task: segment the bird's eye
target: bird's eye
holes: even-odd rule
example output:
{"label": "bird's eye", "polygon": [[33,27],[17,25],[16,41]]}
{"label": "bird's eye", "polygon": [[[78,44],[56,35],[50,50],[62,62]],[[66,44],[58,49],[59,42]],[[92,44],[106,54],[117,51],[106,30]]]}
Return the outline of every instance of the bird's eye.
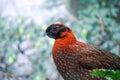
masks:
{"label": "bird's eye", "polygon": [[56,28],[58,27],[53,27],[54,30],[58,29]]}

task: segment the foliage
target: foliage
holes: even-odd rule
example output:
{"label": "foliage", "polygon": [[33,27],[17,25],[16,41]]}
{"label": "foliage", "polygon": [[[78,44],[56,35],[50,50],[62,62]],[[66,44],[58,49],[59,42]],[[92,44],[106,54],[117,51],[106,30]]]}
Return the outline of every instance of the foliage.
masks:
{"label": "foliage", "polygon": [[72,24],[71,22],[71,26],[73,26],[74,31],[81,40],[81,38],[85,41],[92,44],[99,46],[104,49],[110,51],[119,55],[120,53],[120,37],[118,37],[120,34],[120,23],[119,25],[120,20],[118,19],[120,11],[119,8],[120,10],[120,1],[116,0],[115,1],[111,0],[92,0],[90,1],[86,0],[82,1],[84,0],[78,0],[77,3],[79,3],[80,6],[73,4],[72,4],[74,7],[71,6],[71,9],[76,8],[76,10],[77,14],[75,18],[77,18],[78,22],[74,21],[73,22]]}
{"label": "foliage", "polygon": [[[5,70],[3,66],[3,71],[8,72],[15,73],[17,74],[15,75],[19,75],[19,73],[16,73],[16,69],[12,69],[12,68],[16,68],[15,65],[21,65],[21,69],[22,67],[23,71],[25,66],[24,60],[22,63],[21,59],[25,60],[24,59],[24,58],[19,58],[20,55],[22,55],[26,56],[26,59],[28,59],[28,61],[26,61],[26,66],[32,64],[32,66],[30,66],[30,68],[32,71],[32,73],[30,71],[26,71],[30,73],[27,74],[25,71],[22,73],[24,76],[29,75],[31,74],[31,77],[32,79],[41,80],[45,80],[46,78],[44,73],[46,70],[47,66],[53,64],[52,62],[48,62],[50,58],[49,56],[52,54],[50,54],[51,52],[49,46],[51,46],[51,45],[48,40],[49,39],[44,39],[42,38],[46,38],[42,36],[46,27],[45,25],[41,25],[41,29],[40,27],[35,25],[31,20],[25,17],[23,17],[19,16],[14,19],[10,17],[8,18],[0,18],[0,49],[1,47],[0,52],[2,54],[0,54],[3,60],[1,61],[0,62],[4,64],[5,64],[6,68]],[[42,75],[40,76],[38,78],[38,75]],[[33,71],[32,67],[33,68],[35,69]],[[18,68],[18,71],[20,66]],[[21,60],[21,64],[20,62]],[[29,63],[31,64],[28,64]]]}
{"label": "foliage", "polygon": [[[47,18],[49,16],[42,16],[47,19],[44,23],[36,24],[34,20],[28,17],[20,16],[19,15],[14,17],[6,16],[8,17],[0,17],[0,71],[6,72],[14,75],[18,78],[19,77],[26,78],[28,79],[21,79],[24,80],[48,80],[46,79],[53,80],[61,80],[60,76],[57,72],[51,56],[51,50],[54,40],[42,36],[47,26],[52,23],[56,22],[56,18],[59,17],[62,19],[59,21],[70,26],[76,35],[79,40],[95,45],[99,46],[104,49],[120,55],[120,4],[120,0],[62,0],[66,2],[64,3],[65,7],[66,5],[70,13],[66,13],[62,3],[60,1],[54,0],[43,0],[46,4],[40,8],[39,7],[36,9],[43,9],[43,7],[49,12],[48,14],[53,13],[51,12],[56,13],[56,12],[61,13],[61,15],[57,14],[53,14],[53,17]],[[106,71],[102,70],[104,71],[95,71],[94,74],[96,76],[100,74],[105,74],[104,73],[108,75],[102,75],[108,78],[109,74],[107,73],[111,73],[110,77],[114,79],[114,78],[118,78],[119,72],[110,71],[110,70]],[[61,6],[62,4],[63,11],[58,11],[57,7]],[[0,80],[7,80],[2,78],[0,75]],[[52,9],[56,9],[55,11]]]}
{"label": "foliage", "polygon": [[95,76],[105,77],[106,78],[112,80],[110,79],[115,80],[120,80],[120,71],[109,70],[101,69],[100,70],[96,70],[92,71],[92,75]]}

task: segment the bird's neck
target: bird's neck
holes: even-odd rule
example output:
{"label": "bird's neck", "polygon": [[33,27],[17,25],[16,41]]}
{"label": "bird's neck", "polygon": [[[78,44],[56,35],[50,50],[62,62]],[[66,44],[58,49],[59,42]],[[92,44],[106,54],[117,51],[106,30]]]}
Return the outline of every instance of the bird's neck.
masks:
{"label": "bird's neck", "polygon": [[58,50],[58,49],[62,48],[61,49],[67,48],[65,47],[71,44],[76,42],[77,41],[73,33],[68,33],[68,35],[66,37],[57,39],[55,41],[52,52],[53,52],[53,55],[55,53],[56,54]]}
{"label": "bird's neck", "polygon": [[76,41],[76,38],[72,32],[68,32],[70,33],[67,33],[65,37],[56,39],[55,41],[55,45],[60,44],[64,44],[62,45],[66,44],[70,44]]}

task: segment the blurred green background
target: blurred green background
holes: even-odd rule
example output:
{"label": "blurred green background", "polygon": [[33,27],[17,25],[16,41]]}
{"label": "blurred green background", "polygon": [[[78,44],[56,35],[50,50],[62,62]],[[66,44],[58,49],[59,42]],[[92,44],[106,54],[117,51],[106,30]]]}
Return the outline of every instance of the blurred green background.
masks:
{"label": "blurred green background", "polygon": [[47,37],[43,37],[43,34],[48,26],[53,23],[61,23],[66,24],[66,25],[71,27],[71,28],[75,34],[78,40],[98,46],[104,49],[114,53],[119,56],[120,56],[120,0],[0,0],[0,80],[54,80],[63,80],[57,71],[53,61],[51,53],[52,47],[54,40]]}

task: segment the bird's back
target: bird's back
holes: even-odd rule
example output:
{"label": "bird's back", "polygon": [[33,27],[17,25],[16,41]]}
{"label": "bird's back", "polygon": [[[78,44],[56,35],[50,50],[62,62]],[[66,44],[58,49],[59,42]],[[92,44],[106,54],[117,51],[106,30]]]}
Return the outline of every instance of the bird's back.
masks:
{"label": "bird's back", "polygon": [[[95,46],[93,46],[89,44],[79,42],[75,43],[79,45],[78,50],[79,48],[78,52],[78,56],[79,54],[78,59],[80,63],[79,64],[83,67],[87,68],[88,69],[96,69],[94,68],[99,69],[107,69],[120,70],[120,57],[119,57],[116,55],[100,48]],[[81,48],[80,49],[80,44],[85,44],[85,46]]]}

